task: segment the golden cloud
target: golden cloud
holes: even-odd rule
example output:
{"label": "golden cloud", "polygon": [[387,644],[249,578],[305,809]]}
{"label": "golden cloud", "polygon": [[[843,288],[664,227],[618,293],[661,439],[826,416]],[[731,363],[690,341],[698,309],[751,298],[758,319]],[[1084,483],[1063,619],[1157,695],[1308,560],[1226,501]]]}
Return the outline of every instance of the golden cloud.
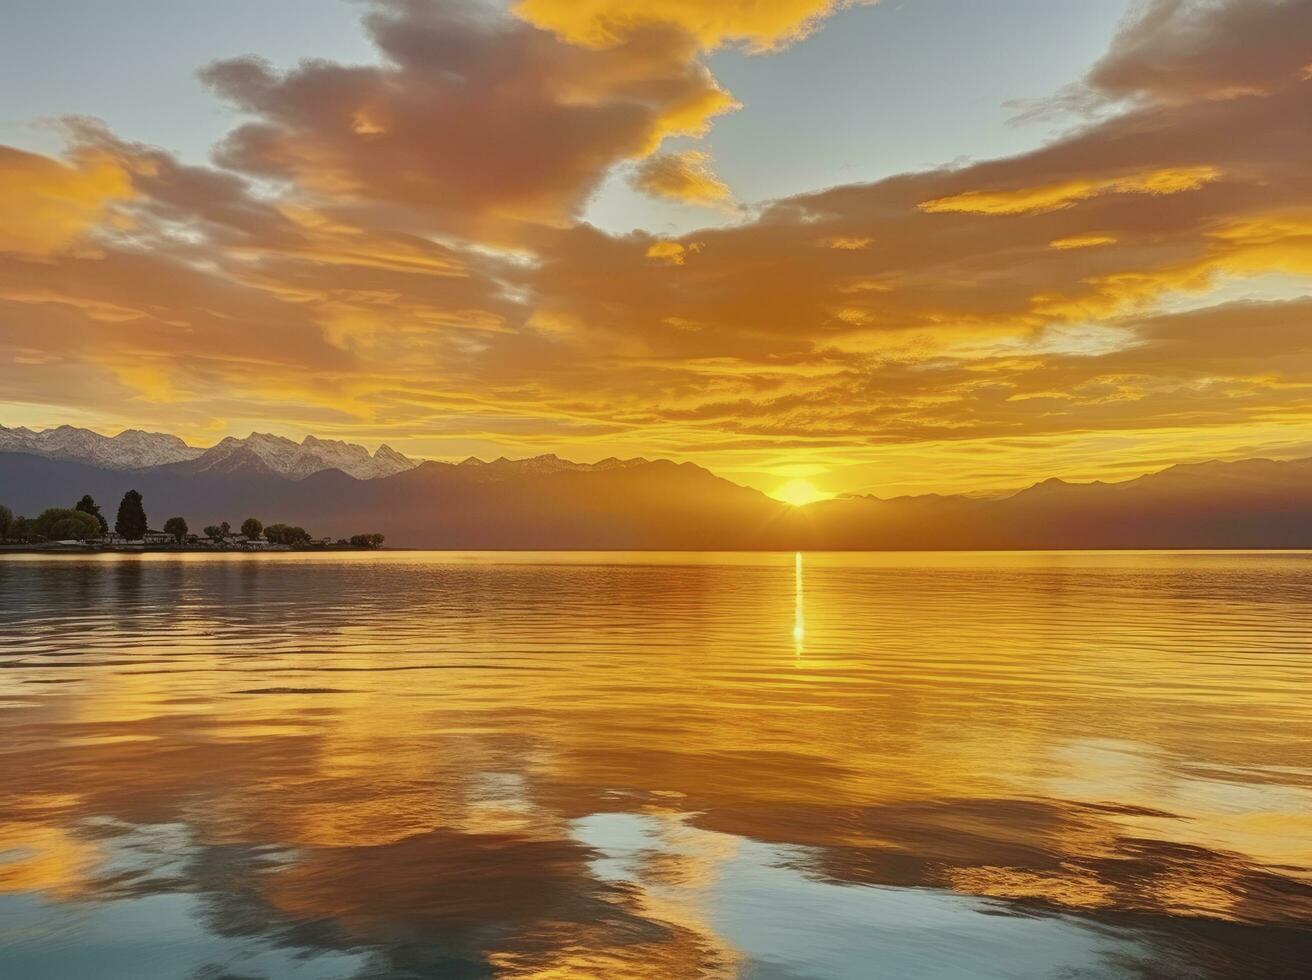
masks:
{"label": "golden cloud", "polygon": [[1115,244],[1117,240],[1113,236],[1094,234],[1078,234],[1052,240],[1048,243],[1051,248],[1062,250],[1094,247]]}
{"label": "golden cloud", "polygon": [[132,194],[130,178],[112,159],[95,152],[79,153],[67,164],[40,155],[0,146],[0,251],[45,255],[67,247],[106,217],[107,210],[114,201],[126,199]]}
{"label": "golden cloud", "polygon": [[854,251],[867,249],[873,243],[873,238],[868,236],[853,236],[839,235],[821,239],[818,244],[824,247],[840,250]]}
{"label": "golden cloud", "polygon": [[684,203],[714,205],[727,201],[731,195],[729,187],[715,175],[711,168],[709,153],[697,150],[686,150],[677,152],[658,154],[648,158],[638,167],[633,179],[634,186],[651,195]]}
{"label": "golden cloud", "polygon": [[555,32],[573,43],[594,46],[607,46],[620,43],[633,32],[654,25],[674,26],[693,35],[704,49],[713,49],[725,43],[740,43],[755,51],[768,50],[797,41],[812,31],[823,19],[842,8],[876,0],[772,0],[766,4],[756,0],[520,0],[514,7],[515,13],[536,26]]}
{"label": "golden cloud", "polygon": [[1113,178],[1068,180],[1058,183],[1001,191],[969,191],[923,202],[919,206],[921,210],[932,213],[951,212],[1004,215],[1037,213],[1067,208],[1081,201],[1107,194],[1139,194],[1164,195],[1196,190],[1220,177],[1219,171],[1210,165],[1178,168],[1168,168]]}
{"label": "golden cloud", "polygon": [[651,243],[647,248],[645,254],[647,258],[665,262],[672,265],[683,265],[688,254],[698,252],[701,247],[701,243],[695,242],[687,244],[673,240],[662,240]]}

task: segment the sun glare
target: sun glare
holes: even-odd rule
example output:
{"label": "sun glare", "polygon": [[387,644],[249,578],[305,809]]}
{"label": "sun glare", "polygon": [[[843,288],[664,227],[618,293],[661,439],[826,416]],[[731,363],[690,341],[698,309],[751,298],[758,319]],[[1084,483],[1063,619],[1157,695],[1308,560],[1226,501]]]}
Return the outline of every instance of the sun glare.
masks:
{"label": "sun glare", "polygon": [[806,479],[794,479],[777,488],[771,495],[777,499],[795,506],[803,506],[821,500],[827,499],[832,495],[821,491]]}

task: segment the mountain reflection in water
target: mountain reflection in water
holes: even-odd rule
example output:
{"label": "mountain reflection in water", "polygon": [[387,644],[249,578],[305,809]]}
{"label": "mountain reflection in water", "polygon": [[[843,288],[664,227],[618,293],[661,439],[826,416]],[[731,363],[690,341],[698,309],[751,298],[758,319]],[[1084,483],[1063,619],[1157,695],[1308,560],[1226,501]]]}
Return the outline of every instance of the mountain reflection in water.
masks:
{"label": "mountain reflection in water", "polygon": [[34,980],[96,978],[664,977],[1201,978],[1305,976],[1312,949],[1312,559],[1304,554],[1062,554],[788,555],[382,553],[369,555],[0,557],[0,975]]}

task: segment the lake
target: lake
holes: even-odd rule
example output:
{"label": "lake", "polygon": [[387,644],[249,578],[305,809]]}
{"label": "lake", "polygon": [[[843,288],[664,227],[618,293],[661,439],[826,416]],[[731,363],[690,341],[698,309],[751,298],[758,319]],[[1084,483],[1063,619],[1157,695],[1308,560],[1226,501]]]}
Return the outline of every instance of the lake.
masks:
{"label": "lake", "polygon": [[377,554],[4,556],[0,564],[0,973],[16,980],[510,978],[1156,978],[1305,977],[1312,957],[1312,553],[722,554],[382,553]]}

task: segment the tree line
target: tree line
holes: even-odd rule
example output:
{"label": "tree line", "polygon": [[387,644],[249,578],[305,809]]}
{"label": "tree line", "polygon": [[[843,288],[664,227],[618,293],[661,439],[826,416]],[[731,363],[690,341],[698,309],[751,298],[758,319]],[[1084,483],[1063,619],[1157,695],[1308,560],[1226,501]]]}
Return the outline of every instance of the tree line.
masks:
{"label": "tree line", "polygon": [[[71,508],[48,508],[35,518],[15,516],[10,508],[0,505],[0,540],[24,543],[70,540],[84,541],[109,536],[109,523],[90,494],[84,496]],[[304,527],[279,523],[265,525],[256,517],[249,517],[240,525],[240,534],[252,542],[263,539],[271,544],[305,547],[315,539]],[[149,528],[142,495],[134,489],[126,492],[118,506],[113,532],[126,540],[139,541],[143,539]],[[165,520],[162,531],[181,545],[187,541],[191,529],[184,517],[176,516]],[[378,549],[385,538],[382,534],[356,534],[348,539],[338,539],[336,545]],[[203,530],[204,536],[218,545],[232,534],[232,526],[225,520],[217,525],[208,525]]]}

